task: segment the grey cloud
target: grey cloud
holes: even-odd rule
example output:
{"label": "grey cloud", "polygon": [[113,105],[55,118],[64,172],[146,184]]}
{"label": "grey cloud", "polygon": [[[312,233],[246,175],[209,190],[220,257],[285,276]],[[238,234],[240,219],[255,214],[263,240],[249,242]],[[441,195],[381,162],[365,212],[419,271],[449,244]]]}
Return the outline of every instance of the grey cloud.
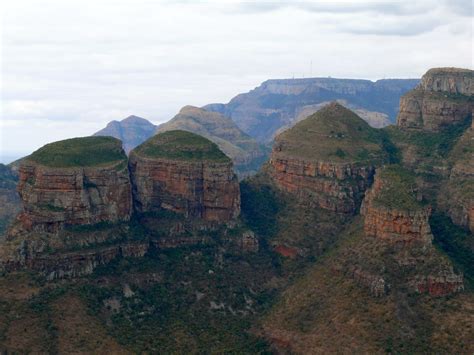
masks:
{"label": "grey cloud", "polygon": [[372,22],[368,21],[368,23],[356,25],[344,25],[339,28],[343,32],[359,35],[368,35],[391,36],[414,36],[430,32],[434,30],[442,24],[436,20],[430,20],[422,21],[415,19],[391,23]]}
{"label": "grey cloud", "polygon": [[416,4],[411,1],[399,1],[372,1],[361,3],[350,1],[315,1],[311,2],[307,1],[281,1],[259,2],[244,2],[239,4],[239,9],[244,12],[264,12],[277,10],[283,8],[294,7],[306,11],[318,13],[339,13],[344,14],[353,13],[368,12],[379,13],[389,15],[403,15],[421,13],[426,11],[434,7],[427,2],[419,0]]}
{"label": "grey cloud", "polygon": [[451,10],[453,12],[459,15],[473,17],[474,15],[474,8],[472,0],[445,0],[445,6]]}

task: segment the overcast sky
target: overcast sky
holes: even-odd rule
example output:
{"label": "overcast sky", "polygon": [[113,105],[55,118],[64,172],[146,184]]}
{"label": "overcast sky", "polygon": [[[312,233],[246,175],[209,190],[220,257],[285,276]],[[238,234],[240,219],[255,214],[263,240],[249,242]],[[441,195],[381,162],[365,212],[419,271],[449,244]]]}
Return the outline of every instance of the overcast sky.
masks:
{"label": "overcast sky", "polygon": [[76,136],[90,135],[105,126],[107,122],[134,114],[158,123],[171,119],[182,106],[189,104],[199,106],[214,102],[227,102],[238,93],[247,92],[269,78],[328,76],[344,78],[418,78],[430,67],[449,66],[473,68],[473,12],[471,0],[326,1],[296,2],[289,1],[223,2],[120,0],[30,0],[1,1],[1,81],[0,162],[10,157],[27,154],[48,142]]}

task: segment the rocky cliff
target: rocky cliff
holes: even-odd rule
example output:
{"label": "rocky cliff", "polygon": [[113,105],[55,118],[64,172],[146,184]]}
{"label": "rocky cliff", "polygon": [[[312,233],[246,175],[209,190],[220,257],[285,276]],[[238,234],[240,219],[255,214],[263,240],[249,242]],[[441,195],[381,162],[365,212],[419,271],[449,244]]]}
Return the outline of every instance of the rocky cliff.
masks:
{"label": "rocky cliff", "polygon": [[17,220],[21,226],[13,228],[12,233],[19,227],[19,229],[53,232],[67,225],[80,225],[95,224],[101,222],[116,222],[129,220],[131,211],[131,188],[127,165],[127,158],[121,147],[121,142],[115,138],[107,137],[85,137],[56,142],[47,145],[32,154],[22,161],[19,171],[19,178],[18,189],[23,205],[23,209]]}
{"label": "rocky cliff", "polygon": [[207,111],[203,109],[191,106],[184,106],[174,118],[158,127],[157,132],[163,132],[173,130],[182,130],[191,132],[207,138],[217,144],[222,151],[233,160],[235,170],[240,176],[244,176],[256,171],[267,157],[264,148],[252,138],[238,128],[236,124],[229,118],[219,113],[215,112]]}
{"label": "rocky cliff", "polygon": [[238,182],[233,170],[233,163],[216,145],[205,138],[189,132],[181,131],[169,131],[156,135],[135,149],[131,152],[129,165],[133,184],[133,192],[134,204],[137,212],[142,213],[164,209],[183,214],[188,217],[217,222],[227,222],[236,218],[240,211],[240,195]]}
{"label": "rocky cliff", "polygon": [[419,80],[411,79],[390,79],[377,81],[327,78],[309,78],[307,79],[290,79],[268,80],[250,92],[238,95],[226,104],[213,104],[205,106],[205,109],[219,112],[233,119],[242,130],[260,142],[271,141],[279,130],[283,127],[291,127],[300,114],[309,111],[308,115],[315,112],[315,107],[322,103],[335,100],[343,100],[346,106],[357,111],[367,113],[362,117],[378,126],[388,117],[393,122],[397,114],[400,96],[412,89],[418,84]]}
{"label": "rocky cliff", "polygon": [[[432,246],[433,237],[429,222],[431,207],[426,205],[419,193],[415,180],[415,176],[410,172],[397,165],[392,165],[377,169],[374,184],[365,196],[361,210],[364,220],[364,232],[366,237],[373,237],[382,243],[377,247],[380,258],[382,248],[388,249],[392,248],[392,256],[397,266],[390,271],[389,260],[384,260],[385,278],[393,284],[402,283],[408,284],[412,291],[422,293],[426,292],[433,296],[441,296],[454,293],[463,290],[464,286],[462,274],[454,272],[451,262]],[[362,263],[361,267],[368,267]],[[396,279],[403,275],[402,279]]]}
{"label": "rocky cliff", "polygon": [[[364,217],[364,230],[366,235],[378,238],[394,244],[408,244],[417,243],[421,245],[430,245],[432,238],[429,222],[429,217],[432,209],[416,199],[417,189],[414,176],[399,166],[390,166],[378,170],[373,184],[369,191],[367,192],[361,207],[361,213]],[[420,201],[423,198],[419,196]]]}
{"label": "rocky cliff", "polygon": [[419,86],[422,90],[455,94],[460,94],[468,96],[474,96],[474,75],[473,70],[457,68],[434,68],[427,71],[427,72],[422,78]]}
{"label": "rocky cliff", "polygon": [[106,127],[94,134],[94,136],[109,136],[114,137],[122,141],[123,147],[127,154],[134,148],[155,134],[157,127],[146,119],[132,115],[120,121],[112,121],[108,123]]}
{"label": "rocky cliff", "polygon": [[351,111],[336,103],[332,103],[278,136],[275,141],[268,169],[270,174],[278,187],[299,197],[316,206],[336,212],[353,214],[357,209],[365,191],[371,182],[375,167],[383,161],[385,156],[378,133],[359,117]]}
{"label": "rocky cliff", "polygon": [[453,125],[460,124],[472,117],[472,111],[474,107],[474,71],[466,69],[448,68],[436,68],[430,70],[424,75],[420,84],[413,90],[404,95],[400,101],[400,110],[397,120],[397,125],[404,129],[422,130],[436,132]]}

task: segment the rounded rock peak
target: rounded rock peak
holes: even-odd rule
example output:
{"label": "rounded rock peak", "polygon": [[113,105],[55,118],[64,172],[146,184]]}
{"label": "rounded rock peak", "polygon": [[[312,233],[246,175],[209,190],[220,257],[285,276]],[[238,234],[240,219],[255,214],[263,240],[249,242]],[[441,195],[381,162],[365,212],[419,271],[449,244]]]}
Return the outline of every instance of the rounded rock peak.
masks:
{"label": "rounded rock peak", "polygon": [[146,141],[134,149],[131,153],[132,154],[149,158],[159,158],[171,160],[196,161],[229,162],[232,161],[218,147],[217,145],[208,139],[196,134],[187,131],[179,130],[172,130],[157,134]]}
{"label": "rounded rock peak", "polygon": [[132,115],[131,115],[120,121],[123,123],[128,123],[145,124],[150,124],[150,122],[144,118],[138,116]]}
{"label": "rounded rock peak", "polygon": [[370,127],[365,121],[352,111],[336,102],[332,102],[277,136],[275,140],[274,153],[311,161],[327,161],[337,163],[367,161],[375,159],[379,160],[384,157],[380,133],[377,129]]}
{"label": "rounded rock peak", "polygon": [[205,111],[204,109],[191,105],[187,105],[183,107],[182,107],[179,112],[181,114],[185,114],[197,112]]}
{"label": "rounded rock peak", "polygon": [[107,136],[90,136],[63,140],[47,144],[34,152],[24,160],[48,167],[57,168],[86,167],[103,166],[107,166],[128,160],[122,148],[122,142],[118,139]]}

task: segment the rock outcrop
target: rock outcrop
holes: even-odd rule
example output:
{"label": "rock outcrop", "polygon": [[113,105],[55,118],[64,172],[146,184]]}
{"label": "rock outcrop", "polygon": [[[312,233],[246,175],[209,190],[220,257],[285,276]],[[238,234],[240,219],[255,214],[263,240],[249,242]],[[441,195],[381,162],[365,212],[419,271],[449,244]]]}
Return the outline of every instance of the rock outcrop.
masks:
{"label": "rock outcrop", "polygon": [[420,84],[413,90],[409,92],[400,99],[400,110],[397,120],[397,125],[404,129],[415,129],[436,132],[450,126],[463,123],[471,117],[474,106],[474,71],[466,69],[448,68],[438,68],[430,70],[424,75]]}
{"label": "rock outcrop", "polygon": [[45,276],[47,280],[67,278],[72,278],[91,274],[98,266],[107,264],[119,257],[143,257],[147,252],[149,248],[149,243],[145,242],[140,243],[134,242],[120,243],[109,246],[101,246],[89,249],[74,251],[64,251],[53,254],[40,254],[30,258],[25,259],[20,265],[16,264],[7,264],[6,269],[16,270],[20,266],[27,267],[28,269],[36,271]]}
{"label": "rock outcrop", "polygon": [[362,199],[364,192],[371,182],[375,169],[384,159],[385,155],[382,148],[378,132],[351,111],[336,103],[332,103],[278,136],[275,141],[268,169],[271,177],[279,188],[295,195],[309,203],[334,212],[352,214],[356,211]]}
{"label": "rock outcrop", "polygon": [[[115,138],[107,137],[87,137],[61,141],[49,144],[38,150],[22,161],[19,171],[19,182],[17,187],[23,203],[23,209],[17,219],[20,225],[20,229],[50,232],[54,232],[66,225],[81,225],[94,224],[102,222],[116,222],[129,220],[131,212],[131,188],[127,165],[127,159],[121,147],[121,142]],[[17,228],[12,228],[13,235]]]}
{"label": "rock outcrop", "polygon": [[412,291],[420,293],[427,293],[433,296],[442,296],[464,290],[463,278],[462,274],[455,273],[451,262],[437,251],[432,245],[432,236],[429,221],[431,208],[423,203],[422,198],[417,195],[417,188],[414,176],[408,171],[397,165],[393,165],[377,169],[374,184],[365,197],[361,209],[361,213],[364,217],[364,232],[366,238],[375,238],[373,243],[368,240],[366,250],[373,248],[373,255],[363,257],[367,260],[361,263],[363,267],[384,255],[392,254],[395,267],[391,266],[387,257],[380,261],[378,268],[388,275],[388,281],[399,279],[399,283],[407,284]]}
{"label": "rock outcrop", "polygon": [[432,296],[436,297],[449,295],[464,290],[463,276],[459,274],[455,274],[452,269],[449,269],[437,275],[422,276],[414,278],[411,282],[411,287],[419,293],[427,293]]}
{"label": "rock outcrop", "polygon": [[364,230],[366,235],[380,239],[395,244],[405,244],[418,243],[422,245],[427,245],[431,244],[432,237],[429,222],[429,217],[431,213],[431,208],[424,205],[414,197],[416,194],[416,186],[414,178],[400,167],[395,166],[378,169],[372,188],[366,194],[361,209],[361,213],[364,217]]}
{"label": "rock outcrop", "polygon": [[226,155],[232,159],[236,171],[239,176],[245,176],[256,171],[267,157],[263,148],[255,140],[239,129],[237,125],[229,118],[217,112],[208,111],[197,107],[189,106],[184,106],[174,118],[158,127],[157,132],[163,132],[173,130],[182,130],[198,134],[207,138],[218,145],[218,146]]}
{"label": "rock outcrop", "polygon": [[169,131],[154,136],[131,152],[129,164],[133,186],[133,198],[136,211],[140,213],[158,211],[164,209],[183,214],[187,217],[216,222],[228,222],[235,219],[240,214],[240,192],[238,182],[233,170],[232,161],[213,143],[207,139],[189,132],[181,131]]}
{"label": "rock outcrop", "polygon": [[474,96],[474,72],[468,69],[452,68],[432,68],[423,76],[419,86],[425,91],[443,92],[453,94],[460,94],[468,96]]}

